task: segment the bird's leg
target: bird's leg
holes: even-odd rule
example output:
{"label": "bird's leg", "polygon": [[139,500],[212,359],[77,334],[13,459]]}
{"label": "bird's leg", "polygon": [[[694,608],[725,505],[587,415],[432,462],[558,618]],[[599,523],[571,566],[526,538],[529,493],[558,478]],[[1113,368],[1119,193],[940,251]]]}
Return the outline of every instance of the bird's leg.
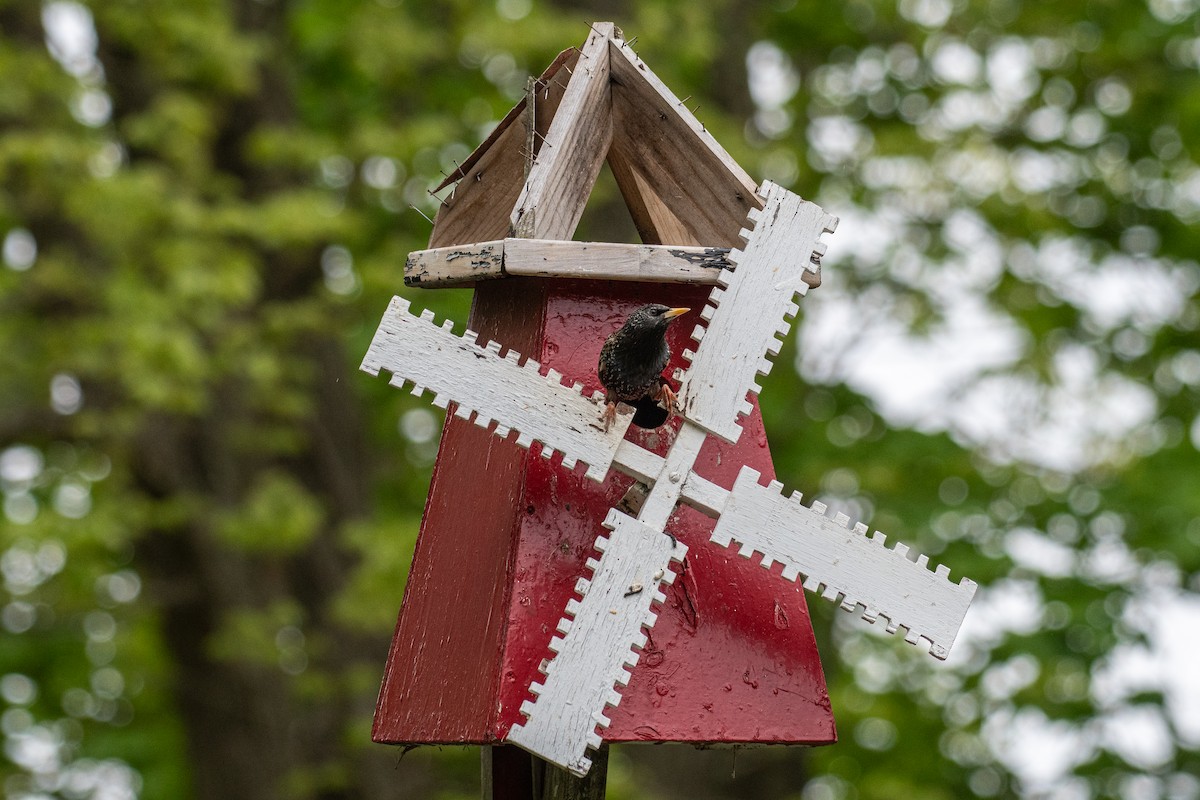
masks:
{"label": "bird's leg", "polygon": [[606,402],[605,409],[602,416],[604,431],[607,432],[614,421],[616,417],[616,402],[610,399]]}
{"label": "bird's leg", "polygon": [[673,414],[677,409],[677,396],[665,380],[660,385],[660,387],[653,397],[658,402],[659,406],[667,410],[669,414]]}

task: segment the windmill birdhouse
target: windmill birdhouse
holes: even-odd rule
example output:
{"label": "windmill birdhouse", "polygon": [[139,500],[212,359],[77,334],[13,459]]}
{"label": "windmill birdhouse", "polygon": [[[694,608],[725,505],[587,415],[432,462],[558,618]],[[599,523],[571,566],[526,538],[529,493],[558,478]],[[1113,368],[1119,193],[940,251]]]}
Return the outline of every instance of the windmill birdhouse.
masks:
{"label": "windmill birdhouse", "polygon": [[[756,184],[629,47],[613,24],[597,23],[581,47],[564,51],[529,88],[526,96],[450,178],[456,189],[436,219],[429,249],[410,255],[405,284],[426,287],[474,285],[475,296],[465,335],[394,298],[363,361],[363,369],[429,394],[448,416],[376,713],[373,738],[388,743],[514,744],[581,775],[589,769],[588,751],[605,742],[683,742],[697,744],[827,744],[837,738],[803,590],[809,589],[945,659],[974,592],[973,582],[959,581],[843,517],[780,492],[755,396],[805,291],[819,283],[820,256],[837,219],[773,183]],[[665,374],[679,394],[675,415],[620,405],[608,426],[596,365],[602,343],[637,308],[649,302],[692,309],[668,329],[671,360]],[[644,242],[640,245],[570,241],[605,159]]]}

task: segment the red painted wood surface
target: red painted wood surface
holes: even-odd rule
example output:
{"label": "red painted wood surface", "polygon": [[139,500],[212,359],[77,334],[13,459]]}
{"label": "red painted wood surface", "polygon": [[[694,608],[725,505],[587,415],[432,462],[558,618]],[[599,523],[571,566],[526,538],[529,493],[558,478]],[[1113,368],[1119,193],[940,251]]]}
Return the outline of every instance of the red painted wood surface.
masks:
{"label": "red painted wood surface", "polygon": [[[514,722],[560,618],[609,509],[620,501],[633,480],[613,471],[601,485],[488,435],[472,424],[452,419],[446,428],[375,719],[374,740],[395,743],[491,743],[501,740]],[[690,547],[682,575],[669,590],[646,649],[603,735],[606,741],[669,741],[703,743],[831,743],[837,737],[802,589],[736,554],[707,542],[714,520],[681,506],[667,528]],[[600,388],[594,371],[602,342],[637,306],[651,301],[693,309],[670,329],[673,354],[691,346],[690,333],[710,292],[707,287],[507,279],[479,286],[471,327],[547,364],[591,390]],[[775,476],[757,405],[736,446],[710,438],[695,465],[700,475],[728,488],[743,464],[761,471],[764,480]],[[631,429],[630,438],[662,455],[670,448],[679,420],[655,430]]]}

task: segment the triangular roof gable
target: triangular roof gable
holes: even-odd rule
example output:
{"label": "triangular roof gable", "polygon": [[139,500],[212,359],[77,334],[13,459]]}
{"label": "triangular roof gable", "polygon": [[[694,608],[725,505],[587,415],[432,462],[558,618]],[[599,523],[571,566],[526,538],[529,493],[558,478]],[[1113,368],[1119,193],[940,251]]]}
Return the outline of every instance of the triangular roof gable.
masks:
{"label": "triangular roof gable", "polygon": [[430,242],[430,248],[511,236],[545,239],[571,239],[606,157],[644,243],[736,247],[749,210],[762,206],[755,194],[756,184],[632,50],[613,23],[596,23],[583,47],[562,52],[539,78],[531,81],[528,93],[440,189],[457,179],[454,194],[439,211]]}

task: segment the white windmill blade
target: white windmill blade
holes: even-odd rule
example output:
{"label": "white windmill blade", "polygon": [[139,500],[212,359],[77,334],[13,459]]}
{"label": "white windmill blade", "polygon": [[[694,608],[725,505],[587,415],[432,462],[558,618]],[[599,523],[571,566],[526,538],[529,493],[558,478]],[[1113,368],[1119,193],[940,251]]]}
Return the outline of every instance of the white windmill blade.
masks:
{"label": "white windmill blade", "polygon": [[579,461],[586,465],[586,476],[599,482],[604,479],[632,418],[631,412],[620,413],[606,432],[600,422],[604,395],[597,391],[589,398],[582,395],[582,384],[562,385],[562,375],[553,370],[542,376],[539,363],[510,350],[501,358],[501,343],[477,344],[475,333],[469,330],[461,337],[452,334],[450,320],[437,327],[432,311],[424,310],[418,318],[409,312],[409,301],[395,296],[383,317],[360,368],[375,376],[382,370],[392,373],[391,384],[398,387],[411,382],[413,395],[431,391],[433,404],[445,409],[452,400],[458,405],[455,414],[486,429],[496,421],[494,432],[502,438],[517,430],[516,444],[528,449],[535,440],[543,444],[542,455],[548,458],[556,451],[563,453],[562,466],[573,470]]}
{"label": "white windmill blade", "polygon": [[555,655],[539,668],[546,679],[529,687],[537,699],[523,702],[520,710],[527,722],[513,725],[506,740],[582,777],[592,765],[585,750],[598,748],[603,741],[595,728],[607,728],[611,721],[603,714],[607,706],[616,707],[622,698],[616,687],[627,685],[641,649],[647,643],[646,633],[655,623],[658,612],[654,606],[667,600],[660,587],[675,580],[671,565],[682,561],[688,548],[641,521],[612,509],[604,524],[613,533],[598,538],[594,547],[602,553],[599,559],[588,559],[592,579],[580,578],[575,587],[581,599],[568,601],[565,617],[557,624],[558,633],[548,645]]}
{"label": "white windmill blade", "polygon": [[862,606],[862,618],[872,623],[885,616],[887,632],[894,633],[904,627],[906,641],[915,645],[923,638],[930,642],[929,654],[944,661],[948,654],[978,586],[965,577],[957,585],[949,580],[949,568],[940,564],[931,572],[924,554],[913,561],[908,558],[909,548],[901,543],[886,548],[886,537],[877,531],[867,537],[868,527],[860,523],[850,529],[848,516],[825,517],[826,506],[815,502],[811,508],[801,505],[799,492],[787,497],[781,495],[782,484],[758,485],[759,472],[743,466],[710,537],[713,542],[726,547],[737,541],[740,555],[748,558],[755,552],[762,555],[762,566],[769,568],[775,563],[783,564],[782,578],[794,581],[802,577],[805,589],[816,591],[851,612]]}
{"label": "white windmill blade", "polygon": [[812,261],[823,254],[826,246],[818,240],[824,232],[834,232],[838,220],[814,204],[768,181],[759,190],[765,206],[748,214],[755,230],[740,232],[747,243],[743,249],[731,251],[728,257],[736,266],[732,272],[722,272],[701,317],[708,325],[698,325],[692,334],[699,347],[682,355],[692,363],[682,376],[680,408],[684,417],[727,441],[735,442],[742,432],[737,418],[751,411],[746,392],[760,393],[757,376],[768,374],[782,342],[798,309],[793,297],[807,292],[803,278],[805,271],[816,271]]}

